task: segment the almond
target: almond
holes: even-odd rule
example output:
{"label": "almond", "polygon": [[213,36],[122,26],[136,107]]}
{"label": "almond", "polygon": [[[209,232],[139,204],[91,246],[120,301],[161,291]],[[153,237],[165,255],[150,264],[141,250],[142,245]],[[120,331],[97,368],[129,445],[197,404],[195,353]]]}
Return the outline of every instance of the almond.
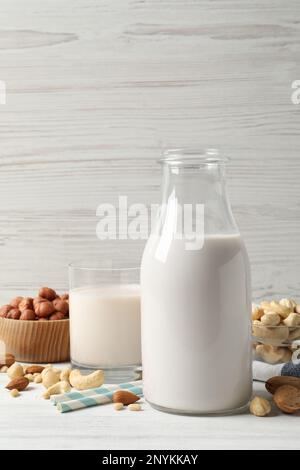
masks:
{"label": "almond", "polygon": [[289,385],[298,388],[300,391],[300,378],[291,376],[275,376],[271,378],[266,382],[265,386],[268,392],[274,395],[274,394],[278,388],[283,386],[285,385]]}
{"label": "almond", "polygon": [[42,366],[37,365],[33,365],[26,368],[26,374],[40,374],[44,369],[44,367]]}
{"label": "almond", "polygon": [[0,356],[0,367],[5,366],[10,367],[11,365],[15,363],[15,356],[11,354],[7,353],[4,357]]}
{"label": "almond", "polygon": [[285,413],[290,414],[295,413],[300,410],[300,390],[293,386],[285,385],[278,388],[275,393],[273,397],[275,403],[279,409]]}
{"label": "almond", "polygon": [[14,379],[11,381],[9,383],[6,387],[6,389],[10,390],[17,389],[18,391],[22,391],[25,390],[29,383],[29,380],[25,377],[21,377]]}
{"label": "almond", "polygon": [[132,404],[136,402],[141,398],[128,390],[117,390],[113,395],[113,402],[116,403],[123,403],[123,405],[127,405]]}

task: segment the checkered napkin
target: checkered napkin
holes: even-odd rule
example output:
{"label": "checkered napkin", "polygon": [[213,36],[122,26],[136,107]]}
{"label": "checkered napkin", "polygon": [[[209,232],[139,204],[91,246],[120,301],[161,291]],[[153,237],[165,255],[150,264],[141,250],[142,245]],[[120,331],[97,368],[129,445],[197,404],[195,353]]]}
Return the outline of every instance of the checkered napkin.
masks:
{"label": "checkered napkin", "polygon": [[112,397],[115,391],[122,389],[127,390],[139,396],[143,396],[142,381],[136,381],[134,382],[124,383],[117,385],[109,385],[83,391],[74,391],[67,393],[53,396],[51,400],[56,406],[57,409],[62,413],[73,411],[89,407],[110,403],[112,402]]}

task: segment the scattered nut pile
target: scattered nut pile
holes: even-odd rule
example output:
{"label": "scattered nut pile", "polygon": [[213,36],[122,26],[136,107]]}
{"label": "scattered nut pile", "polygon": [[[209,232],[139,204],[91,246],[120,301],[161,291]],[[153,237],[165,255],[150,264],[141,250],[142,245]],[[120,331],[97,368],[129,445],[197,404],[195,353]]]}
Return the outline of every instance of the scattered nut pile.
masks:
{"label": "scattered nut pile", "polygon": [[[0,372],[6,373],[10,380],[5,388],[9,391],[11,396],[15,398],[20,396],[21,392],[25,391],[30,383],[41,384],[45,389],[41,398],[48,399],[53,395],[70,392],[73,388],[77,390],[87,390],[93,388],[101,387],[104,382],[104,374],[102,370],[98,370],[86,375],[82,375],[80,370],[67,368],[62,370],[54,367],[50,364],[45,366],[37,365],[24,366],[16,362],[13,354],[6,354],[3,363],[0,363]],[[113,395],[113,401],[115,410],[119,411],[126,406],[132,411],[141,411],[141,406],[135,402],[141,398],[128,390],[117,390]]]}
{"label": "scattered nut pile", "polygon": [[254,344],[255,352],[257,357],[270,364],[282,363],[290,361],[293,353],[290,343],[295,340],[300,338],[300,305],[296,303],[293,299],[282,299],[279,301],[262,301],[258,307],[254,307],[252,311],[252,329],[253,335],[266,344]]}
{"label": "scattered nut pile", "polygon": [[67,319],[69,315],[69,294],[64,294],[60,296],[53,289],[46,287],[42,287],[39,291],[38,296],[34,298],[26,297],[16,297],[9,304],[5,305],[0,308],[0,317],[16,320],[36,321],[60,320]]}
{"label": "scattered nut pile", "polygon": [[[269,379],[265,385],[267,391],[273,395],[273,401],[277,408],[284,413],[289,414],[293,414],[300,411],[300,378],[296,377],[282,376],[277,376]],[[253,398],[250,404],[250,412],[254,415],[260,417],[268,416],[272,410],[271,402],[263,397],[257,396]]]}

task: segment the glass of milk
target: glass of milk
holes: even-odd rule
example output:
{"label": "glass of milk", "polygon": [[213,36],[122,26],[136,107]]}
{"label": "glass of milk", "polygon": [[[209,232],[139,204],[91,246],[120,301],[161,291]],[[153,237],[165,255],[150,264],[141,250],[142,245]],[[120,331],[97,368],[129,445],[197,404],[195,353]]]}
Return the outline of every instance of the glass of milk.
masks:
{"label": "glass of milk", "polygon": [[110,262],[102,264],[95,262],[90,263],[84,262],[70,264],[69,270],[70,294],[69,298],[70,308],[70,336],[71,362],[74,367],[91,370],[96,369],[104,370],[106,383],[120,383],[140,378],[141,372],[141,344],[140,321],[140,305],[139,268],[131,267],[121,267]]}

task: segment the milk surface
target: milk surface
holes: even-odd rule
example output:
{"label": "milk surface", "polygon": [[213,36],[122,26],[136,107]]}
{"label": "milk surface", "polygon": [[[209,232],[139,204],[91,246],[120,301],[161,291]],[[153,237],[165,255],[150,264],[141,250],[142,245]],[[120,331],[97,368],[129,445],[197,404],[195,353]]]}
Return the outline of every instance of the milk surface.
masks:
{"label": "milk surface", "polygon": [[142,309],[142,344],[144,391],[146,399],[155,406],[190,413],[205,413],[227,411],[247,405],[252,393],[251,353],[250,344],[251,324],[250,273],[246,251],[239,235],[209,236],[205,237],[203,249],[198,251],[187,251],[184,240],[172,240],[164,263],[157,254],[157,249],[160,245],[160,236],[152,235],[147,244],[143,257],[141,275]]}
{"label": "milk surface", "polygon": [[89,367],[104,368],[137,365],[141,363],[140,305],[140,287],[136,285],[110,285],[99,287],[87,287],[70,290],[70,319],[71,359],[78,364]]}

